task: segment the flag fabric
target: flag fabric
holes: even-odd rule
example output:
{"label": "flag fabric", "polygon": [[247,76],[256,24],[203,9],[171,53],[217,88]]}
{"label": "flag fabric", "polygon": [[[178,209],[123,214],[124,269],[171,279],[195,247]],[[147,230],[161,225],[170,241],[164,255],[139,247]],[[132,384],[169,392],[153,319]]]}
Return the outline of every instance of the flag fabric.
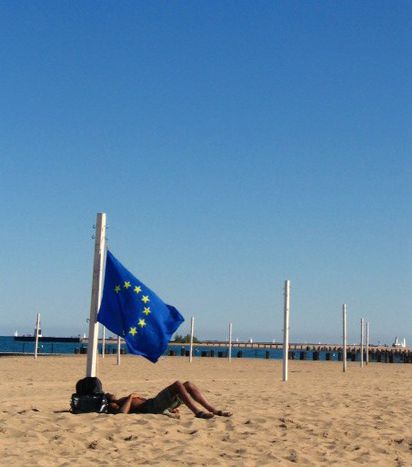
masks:
{"label": "flag fabric", "polygon": [[132,274],[108,251],[107,254],[103,295],[98,315],[97,320],[112,332],[124,338],[129,352],[134,354],[141,355],[155,363],[165,351],[172,336],[184,319],[177,309],[164,303],[159,297]]}

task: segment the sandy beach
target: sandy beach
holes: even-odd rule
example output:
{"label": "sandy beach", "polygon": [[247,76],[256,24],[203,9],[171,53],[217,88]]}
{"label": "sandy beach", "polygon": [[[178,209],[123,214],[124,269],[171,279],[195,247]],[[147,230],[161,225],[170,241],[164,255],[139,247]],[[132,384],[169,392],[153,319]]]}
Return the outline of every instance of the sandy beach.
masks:
{"label": "sandy beach", "polygon": [[236,359],[230,363],[223,359],[197,358],[191,364],[184,358],[166,357],[154,365],[138,357],[124,356],[119,367],[113,355],[99,360],[98,376],[102,379],[105,390],[122,396],[134,391],[148,398],[175,380],[191,380],[199,386],[213,405],[232,410],[234,414],[231,418],[217,417],[211,420],[196,419],[186,407],[181,409],[181,420],[175,420],[162,415],[120,415],[92,414],[74,415],[68,412],[70,398],[76,381],[85,375],[86,356],[41,357],[36,361],[30,357],[1,357],[0,362],[1,374],[0,437],[2,449],[1,465],[67,466],[78,465],[122,465],[135,464],[168,466],[179,465],[308,465],[368,465],[391,466],[412,465],[412,435],[411,414],[412,364],[371,364],[362,370],[357,363],[349,364],[348,373],[342,374],[340,363],[290,361],[289,382],[281,383],[281,362],[272,360]]}

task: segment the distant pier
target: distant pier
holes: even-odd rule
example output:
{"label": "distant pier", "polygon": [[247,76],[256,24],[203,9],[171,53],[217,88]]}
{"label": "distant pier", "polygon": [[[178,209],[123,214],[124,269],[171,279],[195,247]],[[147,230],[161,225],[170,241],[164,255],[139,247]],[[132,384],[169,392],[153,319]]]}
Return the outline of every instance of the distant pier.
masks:
{"label": "distant pier", "polygon": [[[343,346],[336,344],[320,344],[298,343],[289,343],[289,360],[320,360],[320,353],[324,354],[326,360],[332,360],[334,355],[337,355],[337,359],[341,361],[343,357]],[[393,362],[412,363],[412,348],[407,348],[369,345],[368,353],[370,362],[395,363]],[[240,358],[243,356],[242,349],[266,350],[266,358],[270,358],[270,350],[283,350],[283,343],[257,342],[253,343],[247,342],[232,342],[232,356]],[[207,341],[193,344],[194,348],[198,347],[205,348],[210,348],[209,352],[202,351],[201,356],[215,356],[215,349],[228,347],[227,341]],[[361,345],[347,345],[347,361],[357,361],[360,359]],[[181,347],[188,346],[188,343],[182,343],[170,342],[168,347]],[[169,355],[183,354],[183,348],[180,353],[173,350],[169,350]],[[226,356],[224,352],[218,351],[216,356],[221,357]],[[364,360],[366,360],[366,350],[364,347]]]}
{"label": "distant pier", "polygon": [[[342,361],[343,355],[343,345],[335,344],[289,343],[288,360],[327,361]],[[270,342],[232,342],[231,358],[243,358],[276,359],[282,358],[283,344]],[[369,345],[368,352],[369,362],[394,363],[412,363],[412,348]],[[39,355],[51,355],[72,353],[79,354],[87,354],[88,339],[79,337],[79,342],[62,341],[56,342],[46,342],[39,338]],[[227,341],[205,341],[193,343],[194,357],[208,357],[227,358],[229,349]],[[14,340],[14,346],[0,350],[0,356],[25,355],[33,353],[33,342],[18,342]],[[189,343],[170,342],[164,355],[170,356],[190,356]],[[361,350],[360,345],[347,345],[347,362],[357,362],[361,361]],[[105,338],[105,354],[117,354],[117,339],[111,338]],[[121,348],[121,354],[128,353],[124,342]],[[364,346],[363,360],[366,361],[366,350]],[[100,353],[103,339],[99,339]]]}

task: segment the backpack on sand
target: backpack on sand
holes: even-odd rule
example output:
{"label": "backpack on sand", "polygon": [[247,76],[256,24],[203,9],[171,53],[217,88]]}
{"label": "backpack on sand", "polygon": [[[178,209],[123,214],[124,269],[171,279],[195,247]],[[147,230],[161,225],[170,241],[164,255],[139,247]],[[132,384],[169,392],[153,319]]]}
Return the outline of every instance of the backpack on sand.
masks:
{"label": "backpack on sand", "polygon": [[100,394],[103,393],[102,384],[99,378],[95,377],[86,377],[79,380],[76,384],[76,393],[81,396],[86,395]]}
{"label": "backpack on sand", "polygon": [[95,412],[98,413],[108,413],[108,402],[105,394],[103,393],[101,381],[95,377],[85,377],[77,382],[76,387],[76,393],[72,394],[71,401],[71,412],[75,414]]}

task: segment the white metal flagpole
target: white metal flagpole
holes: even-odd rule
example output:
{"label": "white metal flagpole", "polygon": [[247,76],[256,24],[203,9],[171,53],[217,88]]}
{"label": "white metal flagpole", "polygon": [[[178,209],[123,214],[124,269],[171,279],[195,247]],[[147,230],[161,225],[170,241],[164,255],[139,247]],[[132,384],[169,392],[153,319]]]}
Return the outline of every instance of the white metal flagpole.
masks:
{"label": "white metal flagpole", "polygon": [[229,343],[228,354],[228,358],[229,362],[231,362],[232,354],[232,323],[229,323]]}
{"label": "white metal flagpole", "polygon": [[284,328],[283,351],[283,380],[285,383],[288,379],[288,362],[289,340],[289,324],[290,302],[290,281],[286,279],[284,290]]}
{"label": "white metal flagpole", "polygon": [[36,323],[35,330],[35,345],[34,354],[34,358],[37,359],[38,349],[39,334],[40,324],[40,313],[37,313]]}
{"label": "white metal flagpole", "polygon": [[193,345],[194,327],[194,317],[192,317],[191,320],[191,326],[190,343],[189,360],[190,364],[192,362],[193,356]]}
{"label": "white metal flagpole", "polygon": [[121,345],[121,338],[119,335],[117,338],[117,365],[120,365]]}
{"label": "white metal flagpole", "polygon": [[365,319],[361,318],[361,332],[360,351],[360,366],[363,367],[364,363],[364,359],[363,355],[364,349],[364,320]]}
{"label": "white metal flagpole", "polygon": [[91,300],[90,310],[89,329],[88,339],[87,362],[86,376],[96,376],[97,351],[98,341],[98,330],[97,313],[100,306],[103,286],[103,271],[106,251],[105,244],[106,218],[106,213],[98,213],[96,221],[95,246],[94,255],[93,274]]}
{"label": "white metal flagpole", "polygon": [[366,328],[365,332],[366,336],[365,335],[366,343],[366,361],[366,365],[368,365],[369,361],[369,321],[366,321]]}
{"label": "white metal flagpole", "polygon": [[102,354],[102,358],[106,357],[105,356],[105,351],[106,337],[105,328],[102,324],[102,348],[101,350]]}
{"label": "white metal flagpole", "polygon": [[343,304],[342,308],[343,328],[343,354],[342,358],[343,362],[343,372],[347,372],[347,315],[346,304]]}

